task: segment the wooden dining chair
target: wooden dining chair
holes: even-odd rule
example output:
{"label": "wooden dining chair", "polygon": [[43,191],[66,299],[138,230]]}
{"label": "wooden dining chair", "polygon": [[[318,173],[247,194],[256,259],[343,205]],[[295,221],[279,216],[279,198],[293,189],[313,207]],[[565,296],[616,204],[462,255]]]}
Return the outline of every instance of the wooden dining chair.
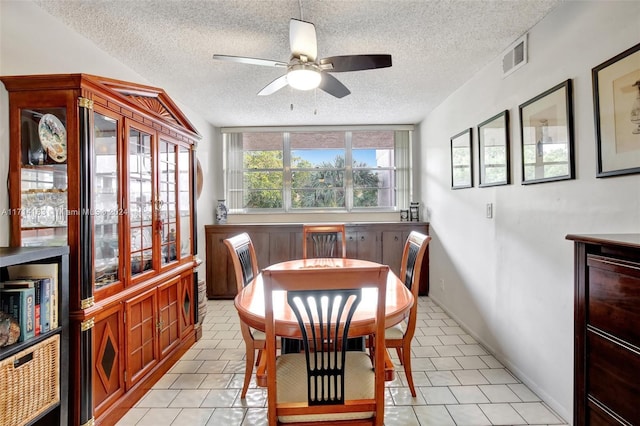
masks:
{"label": "wooden dining chair", "polygon": [[[384,409],[385,351],[376,351],[374,360],[365,351],[348,351],[344,343],[352,327],[359,333],[372,334],[378,348],[384,347],[385,302],[388,266],[382,265],[369,268],[347,268],[323,271],[322,275],[311,269],[303,269],[283,271],[264,269],[263,274],[266,326],[266,361],[268,422],[270,426],[285,424],[334,424],[383,425]],[[276,354],[276,325],[274,319],[274,306],[280,306],[286,302],[291,308],[297,321],[304,349],[301,353]],[[375,287],[377,301],[375,319],[369,326],[359,324],[354,328],[351,319],[362,298],[364,287]],[[286,296],[280,292],[275,290],[286,290]]]}
{"label": "wooden dining chair", "polygon": [[[258,275],[258,267],[255,249],[251,240],[247,233],[243,233],[224,240],[224,242],[228,249],[233,263],[238,293]],[[251,328],[240,320],[240,328],[246,348],[246,360],[244,382],[241,394],[241,398],[245,398],[252,375],[254,363],[257,365],[265,347],[265,334],[261,331]]]}
{"label": "wooden dining chair", "polygon": [[303,239],[302,243],[303,259],[312,258],[328,258],[339,257],[346,258],[346,233],[344,224],[303,224]]}
{"label": "wooden dining chair", "polygon": [[414,298],[414,303],[409,312],[408,318],[396,325],[385,330],[385,345],[388,349],[395,348],[401,363],[404,367],[406,377],[412,396],[417,397],[412,375],[411,362],[411,342],[415,332],[417,317],[419,283],[422,270],[422,262],[426,252],[431,237],[412,230],[406,241],[403,251],[400,275],[400,278],[411,292]]}

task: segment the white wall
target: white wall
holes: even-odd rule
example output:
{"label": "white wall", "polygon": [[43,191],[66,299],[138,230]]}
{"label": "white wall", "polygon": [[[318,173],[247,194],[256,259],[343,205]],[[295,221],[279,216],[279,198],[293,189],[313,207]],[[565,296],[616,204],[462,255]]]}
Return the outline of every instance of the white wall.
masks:
{"label": "white wall", "polygon": [[[171,97],[171,91],[167,87],[170,83],[148,81],[134,71],[101,50],[89,40],[79,35],[29,1],[0,1],[0,75],[46,74],[63,73],[87,73],[164,88]],[[172,97],[202,136],[197,152],[204,174],[204,184],[202,194],[198,202],[198,253],[202,259],[205,255],[204,224],[213,222],[213,210],[217,177],[215,163],[215,146],[221,144],[218,131],[196,113],[180,103],[180,100]],[[8,131],[8,95],[4,87],[0,84],[0,182],[6,182],[8,171],[9,138]],[[9,244],[9,216],[0,214],[0,246]],[[8,208],[8,196],[5,184],[0,187],[0,213]],[[205,271],[201,267],[202,277]]]}
{"label": "white wall", "polygon": [[[497,59],[455,92],[420,124],[422,197],[429,211],[433,241],[430,245],[431,296],[566,420],[572,421],[573,372],[573,245],[564,238],[569,233],[611,233],[640,232],[640,175],[595,179],[596,155],[593,113],[591,69],[640,41],[640,2],[565,2],[529,32],[529,63],[504,80],[501,76],[501,59]],[[569,78],[573,81],[577,179],[525,186],[521,185],[521,159],[518,105]],[[477,124],[506,109],[510,112],[512,184],[507,186],[450,190],[450,137],[469,127],[474,127],[474,165],[477,170]],[[494,219],[485,218],[485,203],[493,203]],[[474,183],[478,182],[476,169]]]}

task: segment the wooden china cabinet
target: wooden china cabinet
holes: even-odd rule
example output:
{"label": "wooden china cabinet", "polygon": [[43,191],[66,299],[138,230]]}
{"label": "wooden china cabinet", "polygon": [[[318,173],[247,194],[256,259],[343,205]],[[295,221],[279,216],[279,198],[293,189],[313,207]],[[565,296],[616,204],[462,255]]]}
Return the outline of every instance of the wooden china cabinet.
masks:
{"label": "wooden china cabinet", "polygon": [[69,423],[75,425],[114,424],[179,358],[196,339],[197,295],[195,268],[196,223],[194,198],[197,131],[162,89],[85,74],[0,77],[9,94],[10,138],[9,191],[12,246],[69,246],[70,363],[61,370],[69,375]]}

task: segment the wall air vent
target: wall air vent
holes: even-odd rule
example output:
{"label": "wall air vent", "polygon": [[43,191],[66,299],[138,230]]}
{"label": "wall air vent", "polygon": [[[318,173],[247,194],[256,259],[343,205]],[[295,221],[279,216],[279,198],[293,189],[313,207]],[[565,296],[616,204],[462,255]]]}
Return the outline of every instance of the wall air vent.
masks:
{"label": "wall air vent", "polygon": [[517,40],[503,53],[502,57],[503,77],[507,76],[527,63],[528,58],[527,47],[527,33]]}

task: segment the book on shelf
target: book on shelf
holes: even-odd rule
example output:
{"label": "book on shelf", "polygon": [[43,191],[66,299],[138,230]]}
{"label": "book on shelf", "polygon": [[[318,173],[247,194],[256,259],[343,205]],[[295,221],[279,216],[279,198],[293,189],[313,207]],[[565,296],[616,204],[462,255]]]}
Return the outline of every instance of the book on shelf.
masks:
{"label": "book on shelf", "polygon": [[48,316],[48,326],[50,331],[58,327],[58,263],[44,264],[34,264],[24,264],[8,266],[7,269],[10,280],[36,280],[49,279],[49,296],[48,313],[44,314]]}
{"label": "book on shelf", "polygon": [[30,288],[34,288],[35,292],[35,308],[34,312],[35,320],[35,336],[41,335],[41,315],[40,292],[40,288],[37,284],[37,280],[25,279],[20,279],[18,280],[13,280],[5,281],[0,283],[0,292],[3,289]]}
{"label": "book on shelf", "polygon": [[19,288],[34,288],[35,294],[35,335],[37,336],[41,334],[50,331],[51,314],[50,310],[51,296],[51,280],[48,278],[37,278],[35,279],[27,279],[11,280],[0,283],[0,289]]}
{"label": "book on shelf", "polygon": [[24,288],[4,288],[0,290],[0,310],[10,315],[16,319],[20,326],[20,336],[18,341],[25,341],[35,337],[35,287],[26,287]]}

